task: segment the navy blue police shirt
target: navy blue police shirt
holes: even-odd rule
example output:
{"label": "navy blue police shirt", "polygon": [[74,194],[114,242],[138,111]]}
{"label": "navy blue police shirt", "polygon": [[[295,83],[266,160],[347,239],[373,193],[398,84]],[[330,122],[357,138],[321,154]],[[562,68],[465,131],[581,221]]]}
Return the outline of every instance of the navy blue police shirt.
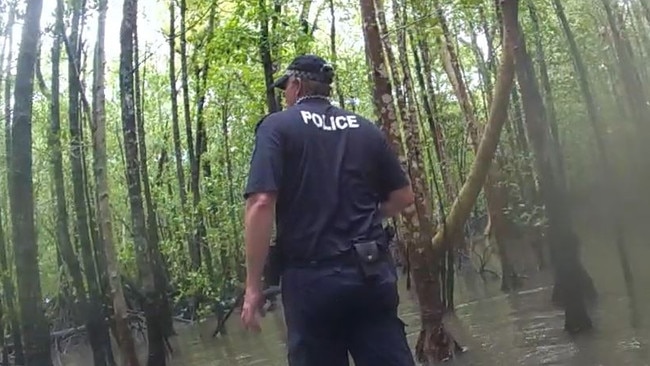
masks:
{"label": "navy blue police shirt", "polygon": [[387,199],[390,192],[408,185],[408,180],[384,135],[373,123],[362,117],[331,105],[326,99],[306,99],[285,110],[266,116],[257,127],[255,143],[244,198],[259,192],[277,192],[276,213],[276,230],[277,244],[285,264],[300,263],[332,257],[350,249],[353,240],[375,240],[383,238],[382,218],[378,209],[379,203]]}

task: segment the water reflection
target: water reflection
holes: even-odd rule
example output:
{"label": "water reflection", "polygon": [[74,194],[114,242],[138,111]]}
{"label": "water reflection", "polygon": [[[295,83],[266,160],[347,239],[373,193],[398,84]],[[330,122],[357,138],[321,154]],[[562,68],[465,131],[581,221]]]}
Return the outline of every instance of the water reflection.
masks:
{"label": "water reflection", "polygon": [[[472,273],[465,273],[458,279],[456,297],[457,304],[456,313],[447,319],[447,324],[463,345],[469,347],[469,351],[447,365],[568,365],[575,366],[618,365],[650,366],[648,343],[650,339],[650,327],[642,311],[650,301],[650,267],[645,263],[650,256],[650,248],[646,238],[650,236],[650,228],[632,222],[626,232],[635,234],[628,236],[631,267],[634,272],[636,283],[633,297],[628,296],[617,260],[616,248],[611,241],[603,242],[604,234],[585,229],[580,233],[584,244],[585,265],[592,276],[599,291],[598,303],[592,309],[595,329],[588,334],[573,338],[563,331],[563,311],[552,306],[550,300],[552,287],[549,276],[545,274],[529,278],[524,289],[515,294],[507,295],[499,291],[500,283],[498,279],[486,280]],[[251,365],[286,366],[285,330],[281,308],[264,318],[262,334],[245,333],[239,325],[237,313],[229,320],[227,336],[212,338],[215,322],[211,320],[195,325],[175,324],[179,335],[172,340],[175,352],[171,360],[171,366],[247,366]],[[419,329],[419,319],[415,299],[401,283],[402,303],[400,311],[407,326],[409,341],[414,345]],[[62,356],[60,364],[73,366],[90,365],[88,349],[83,348]]]}
{"label": "water reflection", "polygon": [[[649,365],[647,350],[648,330],[646,324],[640,324],[635,328],[629,327],[627,321],[622,321],[621,314],[629,315],[628,299],[621,296],[612,296],[612,290],[604,290],[594,315],[597,326],[594,332],[574,339],[563,331],[563,312],[549,305],[551,286],[537,286],[509,296],[500,293],[498,280],[483,286],[489,297],[459,304],[455,315],[448,318],[447,323],[465,346],[470,350],[448,365],[575,365],[580,366],[609,365]],[[242,331],[235,316],[228,326],[228,335],[212,339],[213,321],[207,321],[198,325],[176,324],[179,336],[172,340],[175,351],[170,364],[174,366],[244,366],[255,365],[286,366],[285,330],[281,311],[277,311],[264,318],[262,334],[252,334]],[[400,313],[407,324],[408,340],[414,344],[418,333],[419,320],[416,306],[405,293]],[[66,355],[62,360],[64,365],[87,365],[88,353],[84,351]],[[459,299],[468,299],[467,287],[459,285]]]}

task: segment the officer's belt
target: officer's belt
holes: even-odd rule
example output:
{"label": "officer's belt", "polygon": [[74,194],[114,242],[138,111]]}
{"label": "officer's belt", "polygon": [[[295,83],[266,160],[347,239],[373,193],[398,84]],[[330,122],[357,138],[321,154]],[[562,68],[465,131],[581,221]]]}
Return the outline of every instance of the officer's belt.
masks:
{"label": "officer's belt", "polygon": [[[284,269],[293,268],[321,268],[336,265],[346,265],[355,266],[359,264],[352,248],[347,250],[331,256],[318,259],[314,259],[310,260],[306,259],[293,259],[284,261]],[[387,247],[380,245],[379,248],[380,260],[385,260],[390,258],[390,253]]]}

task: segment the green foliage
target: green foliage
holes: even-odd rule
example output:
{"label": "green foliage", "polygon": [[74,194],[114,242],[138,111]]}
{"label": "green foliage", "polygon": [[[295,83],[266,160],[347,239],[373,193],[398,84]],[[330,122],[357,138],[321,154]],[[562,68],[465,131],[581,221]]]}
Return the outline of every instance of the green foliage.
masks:
{"label": "green foliage", "polygon": [[[180,78],[180,47],[176,39],[176,69],[183,164],[188,202],[183,208],[180,200],[172,138],[172,110],[170,101],[167,1],[146,7],[163,15],[162,21],[152,20],[140,25],[141,39],[140,50],[144,97],[143,109],[147,142],[149,181],[156,207],[161,240],[160,245],[172,285],[180,296],[201,293],[210,298],[226,301],[239,283],[243,269],[243,201],[241,194],[246,178],[256,123],[266,114],[264,77],[260,54],[260,22],[269,19],[270,46],[277,77],[296,55],[303,52],[317,53],[331,59],[329,2],[314,1],[308,13],[307,28],[300,18],[303,2],[294,0],[281,1],[281,14],[277,14],[272,1],[219,1],[187,0],[187,28],[191,121],[194,140],[201,80],[197,73],[207,64],[208,73],[203,116],[207,140],[207,151],[201,159],[212,170],[209,177],[201,167],[200,199],[195,208],[189,191],[190,173]],[[566,42],[550,2],[536,2],[543,44],[555,99],[562,145],[571,188],[588,187],[593,150],[593,137]],[[440,60],[437,39],[442,35],[432,2],[399,0],[399,5],[406,5],[409,19],[406,26],[410,41],[423,40],[431,50],[431,78],[435,91],[436,123],[442,128],[454,182],[461,184],[474,156],[468,148],[466,121]],[[485,122],[488,113],[486,84],[479,76],[481,62],[496,61],[501,48],[492,0],[457,0],[443,5],[452,33],[457,39],[457,51],[479,121]],[[126,276],[135,278],[137,273],[132,242],[120,116],[116,30],[110,28],[106,46],[114,57],[107,62],[107,133],[109,182],[114,232],[121,268]],[[34,164],[33,169],[41,275],[45,297],[57,294],[61,283],[55,229],[56,221],[50,158],[47,140],[49,132],[49,101],[38,91],[34,98],[33,137]],[[616,87],[615,56],[607,38],[601,10],[591,2],[573,0],[564,2],[568,18],[590,72],[599,109],[613,134],[630,130],[620,120],[620,111],[612,94]],[[336,79],[347,108],[375,120],[374,110],[357,2],[346,0],[336,0],[337,52]],[[521,225],[538,226],[546,224],[543,209],[525,197],[519,175],[531,159],[516,148],[516,132],[511,126],[504,133],[499,150],[500,162],[510,194],[507,216]],[[212,254],[216,274],[210,275],[204,266],[199,270],[191,270],[188,249],[188,240],[197,230],[191,222],[200,214],[204,215],[207,223],[206,244]],[[76,233],[72,199],[66,88],[62,86],[61,102],[63,161],[70,231]],[[83,118],[87,185],[94,187],[91,132],[87,116]],[[84,71],[87,99],[91,97],[92,32],[85,32],[86,42]],[[525,2],[521,0],[520,16],[530,53],[534,52],[534,35]],[[41,49],[41,67],[45,79],[49,84],[51,34],[46,32]],[[395,24],[389,1],[385,5],[389,26],[388,33],[394,45],[399,25]],[[443,186],[438,163],[427,169],[431,183],[435,172],[438,185]],[[2,207],[6,236],[10,237],[5,194]],[[6,166],[0,165],[0,187],[6,192]],[[216,6],[213,32],[208,35],[211,6]],[[68,79],[66,58],[62,57],[62,81]],[[493,38],[494,56],[487,53],[488,36]],[[93,215],[96,196],[93,187],[89,191]],[[87,24],[93,24],[96,15],[93,9],[88,15]],[[427,132],[423,143],[430,147],[434,141]],[[426,94],[417,85],[414,92],[419,99]],[[112,24],[118,24],[119,11],[114,11]],[[1,145],[4,153],[4,129],[0,129]],[[448,208],[452,201],[450,197],[441,197]],[[44,15],[44,24],[52,24],[52,18]],[[476,36],[479,50],[472,43],[472,33]],[[637,24],[639,31],[647,29],[647,24]],[[73,243],[78,253],[79,244],[73,235]],[[480,211],[485,209],[485,202],[479,202]],[[176,35],[181,30],[176,19]],[[492,85],[495,77],[489,69]],[[636,44],[644,41],[639,34]]]}

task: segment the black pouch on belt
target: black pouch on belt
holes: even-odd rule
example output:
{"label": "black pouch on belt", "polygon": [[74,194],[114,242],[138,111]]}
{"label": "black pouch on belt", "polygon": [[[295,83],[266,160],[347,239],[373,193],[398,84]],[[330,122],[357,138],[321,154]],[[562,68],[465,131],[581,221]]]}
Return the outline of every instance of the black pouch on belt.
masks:
{"label": "black pouch on belt", "polygon": [[366,280],[374,280],[380,277],[381,269],[380,250],[377,241],[369,241],[367,242],[360,242],[353,244],[354,250],[363,275]]}

